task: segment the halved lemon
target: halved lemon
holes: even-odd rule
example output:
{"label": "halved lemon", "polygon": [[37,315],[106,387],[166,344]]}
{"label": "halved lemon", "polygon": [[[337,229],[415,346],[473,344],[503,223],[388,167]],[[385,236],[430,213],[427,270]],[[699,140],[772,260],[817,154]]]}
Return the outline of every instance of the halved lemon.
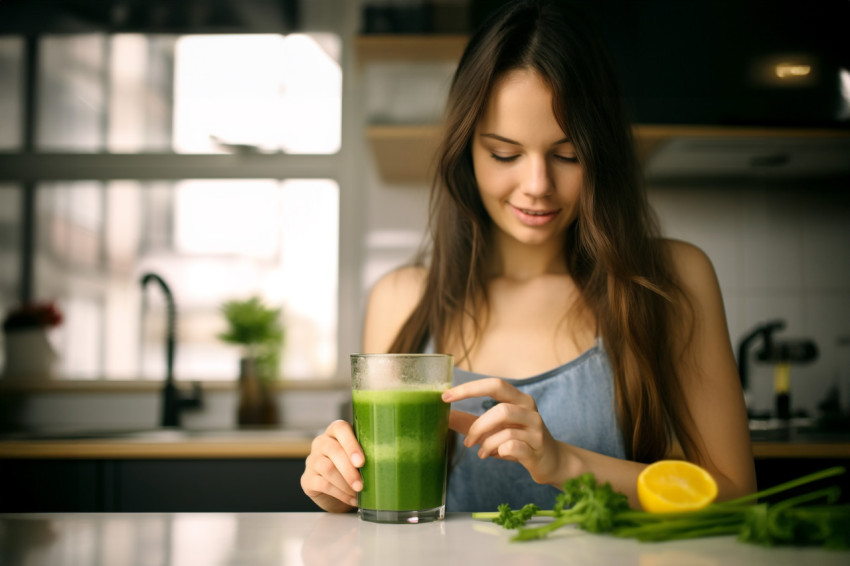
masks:
{"label": "halved lemon", "polygon": [[650,512],[673,512],[698,510],[710,504],[717,496],[717,484],[711,475],[703,468],[690,462],[678,460],[663,460],[651,464],[639,474],[637,484],[638,498],[644,510]]}

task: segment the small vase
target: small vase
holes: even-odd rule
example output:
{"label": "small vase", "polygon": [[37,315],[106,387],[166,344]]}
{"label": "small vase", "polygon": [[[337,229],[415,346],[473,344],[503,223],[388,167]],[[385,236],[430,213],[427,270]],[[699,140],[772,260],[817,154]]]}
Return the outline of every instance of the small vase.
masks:
{"label": "small vase", "polygon": [[58,356],[48,339],[46,329],[42,328],[7,330],[4,334],[4,350],[5,360],[3,376],[10,381],[21,381],[48,380],[55,377],[56,367]]}
{"label": "small vase", "polygon": [[239,397],[237,420],[239,426],[270,425],[278,424],[279,420],[277,405],[273,396],[266,385],[259,377],[256,370],[256,361],[252,358],[242,358],[240,362]]}

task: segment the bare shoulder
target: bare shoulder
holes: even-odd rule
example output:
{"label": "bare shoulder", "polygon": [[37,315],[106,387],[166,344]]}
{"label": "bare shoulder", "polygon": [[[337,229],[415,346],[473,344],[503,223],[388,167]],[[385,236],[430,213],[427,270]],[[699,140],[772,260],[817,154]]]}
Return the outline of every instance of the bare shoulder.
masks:
{"label": "bare shoulder", "polygon": [[675,274],[691,308],[692,318],[688,317],[681,322],[687,324],[694,323],[696,343],[703,339],[713,344],[711,348],[725,349],[729,339],[722,294],[715,270],[710,259],[704,251],[692,244],[676,240],[664,240],[669,251]]}
{"label": "bare shoulder", "polygon": [[381,353],[387,351],[404,323],[418,304],[424,291],[427,274],[427,268],[419,266],[407,266],[395,270],[381,277],[375,284],[370,293],[364,324],[363,345],[365,353]]}
{"label": "bare shoulder", "polygon": [[408,317],[424,292],[427,274],[427,268],[420,266],[406,266],[394,270],[381,277],[375,284],[370,293],[370,305],[377,307],[389,306],[394,310],[404,310],[404,320]]}
{"label": "bare shoulder", "polygon": [[693,299],[705,298],[706,294],[712,295],[720,291],[714,267],[708,255],[700,248],[690,243],[678,240],[666,239],[662,244],[667,247],[675,275],[686,293]]}
{"label": "bare shoulder", "polygon": [[690,243],[679,240],[670,239],[666,239],[662,241],[668,250],[670,254],[676,274],[683,279],[690,279],[696,276],[703,276],[709,273],[714,274],[714,268],[707,254],[700,248]]}

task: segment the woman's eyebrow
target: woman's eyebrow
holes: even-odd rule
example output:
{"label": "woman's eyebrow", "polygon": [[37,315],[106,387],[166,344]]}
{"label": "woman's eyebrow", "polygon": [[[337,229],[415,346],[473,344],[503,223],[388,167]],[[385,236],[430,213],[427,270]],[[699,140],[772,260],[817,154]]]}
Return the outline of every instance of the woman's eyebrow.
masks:
{"label": "woman's eyebrow", "polygon": [[[485,137],[497,140],[506,143],[516,145],[522,145],[520,142],[504,137],[494,133],[482,133],[480,137]],[[564,138],[557,141],[552,144],[554,146],[560,145],[572,141],[568,138]]]}

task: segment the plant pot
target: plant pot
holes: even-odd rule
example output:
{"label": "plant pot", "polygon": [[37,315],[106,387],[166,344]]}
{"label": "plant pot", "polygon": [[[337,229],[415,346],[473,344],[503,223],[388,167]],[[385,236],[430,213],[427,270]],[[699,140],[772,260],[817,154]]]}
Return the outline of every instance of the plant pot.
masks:
{"label": "plant pot", "polygon": [[279,423],[279,414],[275,397],[265,382],[260,379],[256,370],[256,361],[252,358],[242,358],[240,362],[239,399],[237,417],[237,422],[239,426],[275,425]]}
{"label": "plant pot", "polygon": [[55,377],[58,356],[47,338],[47,331],[43,327],[26,329],[8,330],[4,332],[4,350],[5,360],[3,376],[10,381],[19,381],[48,380]]}

